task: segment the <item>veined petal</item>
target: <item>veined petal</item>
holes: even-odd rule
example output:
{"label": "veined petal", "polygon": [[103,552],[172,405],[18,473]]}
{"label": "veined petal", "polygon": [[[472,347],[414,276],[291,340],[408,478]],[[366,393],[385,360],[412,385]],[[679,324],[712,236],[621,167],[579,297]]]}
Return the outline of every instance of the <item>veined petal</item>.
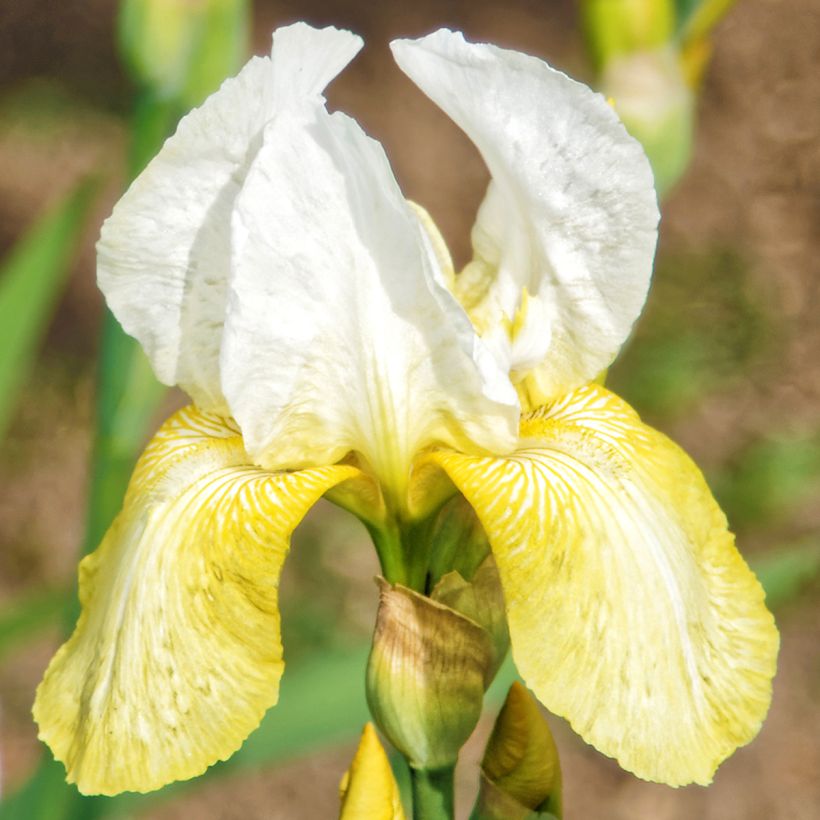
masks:
{"label": "veined petal", "polygon": [[526,682],[548,709],[567,718],[583,738],[641,777],[674,785],[709,782],[719,762],[755,736],[768,709],[779,640],[773,619],[764,604],[762,588],[737,551],[723,515],[691,459],[663,435],[644,425],[630,407],[600,386],[590,385],[523,419],[520,450],[506,458],[490,459],[444,452],[434,455],[475,509],[489,537],[504,587],[514,659]]}
{"label": "veined petal", "polygon": [[269,474],[251,465],[238,432],[223,420],[188,408],[170,418],[149,445],[136,469],[122,510],[98,549],[80,564],[80,598],[84,608],[72,638],[55,655],[37,692],[34,710],[41,737],[66,766],[68,780],[85,793],[112,794],[126,790],[150,791],[172,781],[197,776],[211,764],[232,754],[276,701],[283,666],[277,601],[279,578],[292,532],[310,506],[330,487],[355,474],[355,468],[336,466],[284,474]]}
{"label": "veined petal", "polygon": [[177,130],[124,195],[104,225],[98,245],[98,281],[110,307],[124,328],[142,344],[161,382],[180,385],[203,409],[228,414],[219,379],[219,355],[226,304],[230,253],[230,224],[232,208],[261,142],[262,128],[277,112],[309,102],[321,106],[323,89],[350,60],[363,44],[359,36],[331,28],[317,30],[300,23],[274,32],[272,58],[253,58],[234,79],[230,79],[200,107],[183,118]]}
{"label": "veined petal", "polygon": [[264,142],[248,175],[234,212],[231,296],[222,355],[223,388],[249,448],[257,462],[270,467],[333,463],[352,450],[361,453],[389,491],[400,492],[409,475],[412,459],[423,447],[440,442],[468,452],[507,452],[515,445],[518,405],[512,385],[480,342],[462,308],[449,293],[426,229],[401,193],[380,145],[368,137],[351,118],[316,107],[278,115],[265,129]]}
{"label": "veined petal", "polygon": [[[461,34],[442,30],[416,41],[402,40],[392,43],[393,54],[402,70],[465,131],[480,151],[493,177],[473,231],[474,259],[456,280],[456,293],[499,360],[519,379],[529,372],[527,390],[538,402],[554,398],[594,378],[611,363],[643,306],[650,278],[659,218],[651,170],[639,143],[630,137],[605,99],[534,57],[490,45],[466,43]],[[522,299],[530,301],[522,314]]]}
{"label": "veined petal", "polygon": [[350,768],[345,774],[340,785],[341,808],[340,813],[340,820],[405,820],[398,787],[386,754],[372,723],[367,723],[364,728],[358,749]]}

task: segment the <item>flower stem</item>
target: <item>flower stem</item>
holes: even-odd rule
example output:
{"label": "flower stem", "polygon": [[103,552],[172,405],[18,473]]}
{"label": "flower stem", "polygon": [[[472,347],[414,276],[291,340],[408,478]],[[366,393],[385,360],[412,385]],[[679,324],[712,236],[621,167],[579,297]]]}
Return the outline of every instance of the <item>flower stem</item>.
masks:
{"label": "flower stem", "polygon": [[454,816],[454,763],[453,765],[438,769],[418,769],[410,767],[413,806],[413,820],[451,820]]}
{"label": "flower stem", "polygon": [[424,594],[430,557],[430,544],[429,535],[426,530],[426,523],[402,526],[394,521],[390,521],[379,527],[365,523],[374,543],[385,579],[392,584],[401,584]]}

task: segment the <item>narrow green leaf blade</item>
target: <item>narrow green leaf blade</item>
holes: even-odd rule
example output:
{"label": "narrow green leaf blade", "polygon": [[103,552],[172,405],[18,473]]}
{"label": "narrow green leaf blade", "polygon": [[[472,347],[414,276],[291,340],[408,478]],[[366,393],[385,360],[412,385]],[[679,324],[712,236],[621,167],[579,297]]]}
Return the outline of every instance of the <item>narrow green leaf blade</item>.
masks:
{"label": "narrow green leaf blade", "polygon": [[55,589],[53,590],[40,590],[9,605],[0,614],[0,660],[22,641],[57,623],[59,616],[63,613],[69,594],[68,589]]}
{"label": "narrow green leaf blade", "polygon": [[76,187],[64,201],[38,221],[17,244],[0,266],[0,348],[3,352],[0,358],[0,438],[5,434],[21,387],[30,368],[37,345],[45,329],[69,269],[75,248],[98,187],[96,180],[87,179]]}
{"label": "narrow green leaf blade", "polygon": [[736,0],[676,0],[678,23],[677,27],[679,38],[683,41],[690,41],[707,37],[733,6]]}
{"label": "narrow green leaf blade", "polygon": [[80,794],[75,787],[65,783],[65,769],[46,752],[41,758],[39,766],[33,775],[21,789],[3,800],[0,804],[0,820],[97,820],[102,817],[105,807],[105,798],[86,797]]}

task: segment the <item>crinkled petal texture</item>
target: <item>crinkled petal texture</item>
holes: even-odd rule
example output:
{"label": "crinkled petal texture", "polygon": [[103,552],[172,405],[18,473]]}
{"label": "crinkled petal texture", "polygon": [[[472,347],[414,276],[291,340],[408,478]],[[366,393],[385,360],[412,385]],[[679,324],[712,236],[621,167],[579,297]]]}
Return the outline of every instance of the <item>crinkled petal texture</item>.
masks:
{"label": "crinkled petal texture", "polygon": [[356,473],[352,467],[333,466],[286,474],[270,474],[250,465],[236,429],[219,418],[187,408],[171,418],[152,440],[136,468],[123,508],[97,551],[81,562],[80,593],[83,611],[74,634],[54,657],[38,690],[33,712],[43,739],[66,766],[68,778],[84,793],[114,794],[125,790],[150,791],[174,780],[191,778],[235,751],[276,699],[283,666],[277,600],[279,578],[291,533],[306,511],[328,488]]}
{"label": "crinkled petal texture", "polygon": [[387,489],[406,482],[413,456],[429,444],[444,443],[465,452],[509,452],[515,444],[519,405],[510,381],[482,345],[464,311],[445,287],[438,259],[419,217],[402,195],[380,145],[368,137],[351,118],[318,105],[280,114],[265,129],[263,142],[234,210],[231,297],[222,352],[223,386],[249,451],[266,467],[332,463],[353,449],[363,454]]}
{"label": "crinkled petal texture", "polygon": [[340,820],[405,820],[405,816],[401,803],[399,790],[387,756],[372,723],[366,723],[358,749],[350,768],[345,774],[340,785],[340,795],[341,799]]}
{"label": "crinkled petal texture", "polygon": [[316,30],[301,23],[275,31],[272,58],[253,58],[235,79],[230,79],[200,107],[183,118],[176,132],[123,196],[104,225],[98,245],[98,281],[111,309],[126,331],[140,341],[162,383],[180,385],[202,409],[228,414],[219,378],[219,358],[228,290],[231,213],[246,176],[261,143],[263,127],[277,112],[310,100],[319,105],[323,89],[361,48],[362,40],[353,34],[331,28]]}
{"label": "crinkled petal texture", "polygon": [[413,455],[430,444],[443,443],[468,452],[508,452],[514,445],[519,405],[509,378],[479,339],[462,308],[447,288],[439,256],[421,218],[403,197],[381,148],[347,117],[326,111],[322,89],[360,48],[361,40],[348,32],[297,25],[275,31],[271,59],[255,59],[180,124],[179,129],[124,196],[105,225],[99,245],[98,281],[118,319],[146,350],[161,381],[182,385],[200,408],[236,418],[254,462],[273,469],[333,463],[352,450],[362,453],[386,485],[406,483]]}
{"label": "crinkled petal texture", "polygon": [[468,44],[460,33],[442,30],[416,41],[395,41],[392,46],[397,62],[409,77],[465,131],[480,151],[493,177],[473,231],[474,259],[456,280],[456,292],[499,361],[518,378],[531,371],[527,386],[537,401],[552,399],[593,379],[611,363],[643,306],[650,279],[659,216],[650,166],[638,142],[630,137],[605,99],[534,57],[484,44]]}
{"label": "crinkled petal texture", "polygon": [[769,706],[778,642],[774,620],[764,605],[762,588],[737,551],[723,515],[694,464],[675,444],[645,425],[628,405],[601,387],[590,384],[523,420],[521,448],[510,457],[491,459],[442,452],[435,456],[475,509],[490,539],[504,587],[514,659],[525,681],[549,709],[567,718],[583,738],[642,778],[673,784],[708,783],[720,762],[756,734]]}

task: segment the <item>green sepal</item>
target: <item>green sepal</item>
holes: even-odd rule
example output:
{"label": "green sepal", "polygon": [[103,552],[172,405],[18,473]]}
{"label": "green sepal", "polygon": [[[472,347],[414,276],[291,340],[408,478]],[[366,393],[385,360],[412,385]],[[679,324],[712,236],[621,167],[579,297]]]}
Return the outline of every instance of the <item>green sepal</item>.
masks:
{"label": "green sepal", "polygon": [[431,559],[429,570],[432,585],[434,585],[448,573],[455,571],[466,581],[470,582],[491,551],[488,539],[472,507],[461,494],[457,494],[447,501],[438,512],[430,527]]}
{"label": "green sepal", "polygon": [[493,556],[488,554],[469,581],[465,580],[459,572],[454,570],[443,575],[431,592],[432,599],[451,608],[477,623],[486,631],[492,644],[494,656],[488,672],[488,684],[492,681],[505,658],[510,646],[510,641],[503,594],[500,578]]}
{"label": "green sepal", "polygon": [[513,797],[497,787],[482,774],[480,780],[479,795],[473,810],[470,816],[470,820],[561,820],[560,816],[546,810],[533,810],[522,804]]}

